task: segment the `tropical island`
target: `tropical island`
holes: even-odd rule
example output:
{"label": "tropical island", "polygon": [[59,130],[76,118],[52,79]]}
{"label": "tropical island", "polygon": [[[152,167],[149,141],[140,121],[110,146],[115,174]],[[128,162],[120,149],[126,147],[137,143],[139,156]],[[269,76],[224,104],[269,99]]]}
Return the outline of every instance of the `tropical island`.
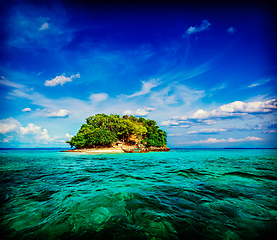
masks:
{"label": "tropical island", "polygon": [[165,131],[161,130],[157,123],[153,120],[146,119],[142,117],[137,118],[132,115],[126,115],[122,116],[115,114],[105,115],[107,114],[98,114],[86,118],[86,123],[82,125],[76,135],[66,142],[70,144],[71,148],[75,146],[75,149],[67,151],[80,152],[131,152],[129,153],[138,152],[161,151],[169,151],[169,149],[166,145],[167,141],[167,135]]}

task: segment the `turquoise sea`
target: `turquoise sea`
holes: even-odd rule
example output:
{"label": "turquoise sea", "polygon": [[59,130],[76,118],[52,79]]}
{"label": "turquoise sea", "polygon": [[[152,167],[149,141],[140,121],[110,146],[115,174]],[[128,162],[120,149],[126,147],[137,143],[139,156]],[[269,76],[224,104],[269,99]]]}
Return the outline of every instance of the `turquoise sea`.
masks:
{"label": "turquoise sea", "polygon": [[247,239],[277,239],[277,149],[173,149],[169,152],[106,154],[90,154],[66,152],[60,152],[61,149],[0,149],[0,233],[1,239],[130,239],[147,239],[151,240],[166,239],[222,239],[226,240]]}

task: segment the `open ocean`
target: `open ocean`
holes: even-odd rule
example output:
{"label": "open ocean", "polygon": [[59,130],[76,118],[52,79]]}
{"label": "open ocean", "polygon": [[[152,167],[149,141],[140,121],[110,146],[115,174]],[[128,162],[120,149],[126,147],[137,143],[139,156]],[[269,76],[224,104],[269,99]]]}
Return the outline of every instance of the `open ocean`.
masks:
{"label": "open ocean", "polygon": [[62,152],[58,149],[0,149],[0,235],[1,239],[111,239],[147,239],[151,240],[166,239],[222,239],[226,240],[249,239],[277,239],[277,149],[173,149],[169,152],[106,154],[93,154]]}

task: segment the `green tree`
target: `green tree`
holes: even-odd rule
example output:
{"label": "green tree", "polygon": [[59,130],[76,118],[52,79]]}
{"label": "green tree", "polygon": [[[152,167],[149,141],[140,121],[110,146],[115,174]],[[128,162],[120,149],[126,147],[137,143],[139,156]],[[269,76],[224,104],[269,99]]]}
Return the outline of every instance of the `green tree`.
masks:
{"label": "green tree", "polygon": [[140,145],[141,142],[142,137],[143,139],[143,134],[144,136],[147,132],[147,131],[146,127],[145,127],[141,125],[135,125],[134,127],[134,131],[133,131],[135,136],[138,138],[139,142]]}
{"label": "green tree", "polygon": [[146,118],[140,117],[139,119],[134,116],[130,115],[131,116],[125,115],[122,118],[120,115],[114,114],[107,115],[105,114],[98,114],[86,118],[86,124],[82,124],[82,125],[77,134],[71,138],[72,139],[66,142],[69,143],[71,147],[82,148],[88,147],[103,146],[111,146],[115,141],[122,140],[128,142],[131,135],[134,134],[138,138],[139,142],[142,142],[146,147],[153,146],[165,146],[167,136],[165,132],[159,128],[154,120],[144,119]]}
{"label": "green tree", "polygon": [[116,142],[117,140],[116,134],[115,133],[108,130],[104,130],[99,128],[97,128],[92,131],[88,133],[84,136],[86,140],[86,147],[90,147],[102,145],[103,146],[111,146],[113,142]]}

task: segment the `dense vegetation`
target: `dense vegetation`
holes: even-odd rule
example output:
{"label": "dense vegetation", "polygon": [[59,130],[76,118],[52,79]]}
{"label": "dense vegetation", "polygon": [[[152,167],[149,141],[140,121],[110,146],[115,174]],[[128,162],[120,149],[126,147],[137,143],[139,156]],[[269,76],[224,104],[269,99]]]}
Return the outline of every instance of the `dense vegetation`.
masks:
{"label": "dense vegetation", "polygon": [[166,142],[167,134],[157,126],[157,123],[153,120],[146,119],[141,117],[137,118],[131,115],[132,116],[124,115],[122,118],[120,115],[112,114],[108,115],[104,114],[96,114],[95,116],[91,116],[86,119],[86,124],[83,124],[77,134],[71,138],[72,139],[66,142],[69,143],[71,147],[82,148],[88,148],[100,146],[110,146],[119,140],[127,144],[136,144],[130,137],[134,135],[137,140],[140,145],[141,143],[146,147],[154,146],[159,147],[165,146]]}

